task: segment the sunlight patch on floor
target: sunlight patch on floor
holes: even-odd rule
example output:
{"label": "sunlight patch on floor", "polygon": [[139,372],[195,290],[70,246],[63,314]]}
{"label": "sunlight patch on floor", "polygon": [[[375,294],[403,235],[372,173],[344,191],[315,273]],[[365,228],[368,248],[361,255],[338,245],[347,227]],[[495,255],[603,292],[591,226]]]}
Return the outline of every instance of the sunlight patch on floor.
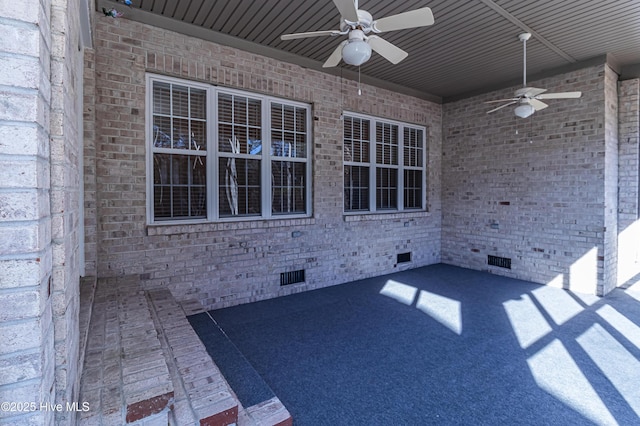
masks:
{"label": "sunlight patch on floor", "polygon": [[418,293],[418,288],[392,280],[388,280],[379,293],[411,307],[418,294],[416,308],[427,314],[431,317],[450,330],[459,335],[462,333],[462,319],[461,302],[441,295],[423,290]]}
{"label": "sunlight patch on floor", "polygon": [[599,315],[619,332],[628,340],[640,350],[640,328],[633,322],[610,305],[604,305],[595,312]]}
{"label": "sunlight patch on floor", "polygon": [[383,287],[379,293],[406,305],[410,306],[412,305],[418,290],[414,287],[392,280],[388,280]]}
{"label": "sunlight patch on floor", "polygon": [[525,349],[538,340],[553,330],[542,314],[533,302],[529,295],[523,294],[519,300],[509,300],[503,303],[503,305],[519,343],[521,348]]}
{"label": "sunlight patch on floor", "polygon": [[545,286],[541,286],[532,291],[534,297],[543,307],[557,325],[563,324],[580,313],[584,309],[569,293]]}
{"label": "sunlight patch on floor", "polygon": [[421,290],[417,302],[416,307],[427,314],[440,323],[455,333],[461,336],[462,330],[462,321],[461,302],[441,295]]}
{"label": "sunlight patch on floor", "polygon": [[640,361],[633,356],[621,343],[599,324],[593,324],[589,329],[579,336],[576,340],[613,385],[638,416],[640,416]]}
{"label": "sunlight patch on floor", "polygon": [[559,340],[555,339],[548,345],[530,357],[527,362],[534,378],[538,386],[592,421],[597,424],[617,424],[615,420],[598,394],[565,347]]}

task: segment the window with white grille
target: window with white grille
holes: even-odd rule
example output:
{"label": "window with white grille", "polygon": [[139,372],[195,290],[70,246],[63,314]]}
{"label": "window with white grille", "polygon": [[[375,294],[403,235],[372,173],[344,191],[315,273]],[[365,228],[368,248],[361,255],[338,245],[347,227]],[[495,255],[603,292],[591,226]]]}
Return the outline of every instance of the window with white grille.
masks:
{"label": "window with white grille", "polygon": [[207,218],[206,163],[207,146],[206,117],[207,91],[203,88],[187,86],[170,82],[154,82],[152,94],[153,99],[151,132],[150,136],[153,168],[153,205],[154,217],[158,220],[177,218]]}
{"label": "window with white grille", "polygon": [[311,215],[310,118],[310,106],[305,104],[192,82],[148,74],[147,80],[148,190],[148,223],[187,220],[196,222],[207,221]]}
{"label": "window with white grille", "polygon": [[426,167],[426,131],[423,127],[350,113],[344,115],[343,142],[344,168],[344,209],[346,213],[365,212],[382,212],[416,210],[424,209],[426,205]]}

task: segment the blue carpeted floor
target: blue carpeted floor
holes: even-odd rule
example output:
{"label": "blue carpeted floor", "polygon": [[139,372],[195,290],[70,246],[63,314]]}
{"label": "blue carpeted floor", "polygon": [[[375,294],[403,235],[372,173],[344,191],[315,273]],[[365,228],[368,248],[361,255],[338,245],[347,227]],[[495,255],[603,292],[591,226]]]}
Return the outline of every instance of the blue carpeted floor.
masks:
{"label": "blue carpeted floor", "polygon": [[[285,297],[209,312],[253,372],[246,372],[247,366],[226,368],[223,354],[210,353],[238,394],[254,401],[274,392],[289,410],[296,425],[421,425],[425,424],[494,425],[572,425],[605,424],[640,425],[640,296],[617,290],[606,298],[573,294],[563,290],[445,265],[435,265]],[[218,331],[206,331],[216,324],[208,318],[189,318],[208,348],[217,347],[228,353]]]}

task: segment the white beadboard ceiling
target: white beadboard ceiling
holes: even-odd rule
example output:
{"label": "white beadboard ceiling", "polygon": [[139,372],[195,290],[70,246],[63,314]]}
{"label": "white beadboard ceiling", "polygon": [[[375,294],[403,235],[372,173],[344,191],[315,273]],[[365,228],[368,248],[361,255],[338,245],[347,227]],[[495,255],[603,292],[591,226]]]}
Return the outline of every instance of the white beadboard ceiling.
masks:
{"label": "white beadboard ceiling", "polygon": [[[527,66],[529,79],[603,62],[606,58],[623,79],[640,76],[640,0],[417,0],[394,1],[382,0],[360,0],[359,7],[370,12],[375,19],[427,6],[432,9],[435,19],[434,26],[384,33],[380,35],[409,53],[409,57],[395,66],[374,53],[371,59],[361,67],[362,81],[438,102],[446,102],[504,87],[516,85],[522,80],[522,44],[517,37],[521,32],[530,32],[534,35],[527,45]],[[131,19],[308,67],[353,79],[357,78],[357,68],[343,64],[333,69],[323,69],[322,64],[344,37],[322,37],[285,41],[280,40],[280,34],[339,28],[339,13],[331,0],[133,0],[131,8],[111,0],[96,0],[97,10],[114,7],[125,15],[122,19]]]}

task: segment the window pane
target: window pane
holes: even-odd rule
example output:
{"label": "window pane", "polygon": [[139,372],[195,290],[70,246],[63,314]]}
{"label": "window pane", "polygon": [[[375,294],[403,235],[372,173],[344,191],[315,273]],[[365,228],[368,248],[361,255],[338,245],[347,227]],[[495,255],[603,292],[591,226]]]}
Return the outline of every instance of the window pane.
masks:
{"label": "window pane", "polygon": [[199,89],[193,89],[192,87],[191,92],[191,118],[202,119],[206,119],[206,91]]}
{"label": "window pane", "polygon": [[415,209],[422,208],[422,170],[404,170],[404,207],[408,209],[417,208]]}
{"label": "window pane", "polygon": [[344,161],[351,162],[356,162],[369,163],[369,147],[370,143],[369,136],[369,121],[357,118],[349,117],[344,117]]}
{"label": "window pane", "polygon": [[277,156],[295,158],[305,158],[307,149],[306,119],[307,109],[276,103],[271,103],[271,113],[272,141],[271,154]]}
{"label": "window pane", "polygon": [[284,106],[284,112],[283,129],[288,131],[295,132],[296,131],[295,124],[294,112],[294,108],[290,106]]}
{"label": "window pane", "polygon": [[206,157],[202,156],[174,155],[170,154],[154,154],[153,160],[154,172],[154,219],[192,218],[206,218]]}
{"label": "window pane", "polygon": [[254,99],[249,99],[247,107],[248,111],[247,124],[251,126],[261,127],[261,101]]}
{"label": "window pane", "polygon": [[377,164],[398,165],[398,126],[385,123],[376,123],[376,160]]}
{"label": "window pane", "polygon": [[233,122],[236,123],[248,124],[247,119],[247,98],[244,97],[234,96],[233,101]]}
{"label": "window pane", "polygon": [[389,168],[376,168],[376,206],[378,210],[391,209],[397,209],[397,170]]}
{"label": "window pane", "polygon": [[272,212],[275,214],[304,213],[306,209],[306,204],[305,200],[306,196],[305,184],[306,168],[306,163],[279,161],[274,161],[272,164]]}
{"label": "window pane", "polygon": [[159,148],[171,148],[171,132],[171,118],[167,117],[162,117],[154,116],[153,121],[154,121],[153,130],[153,146]]}
{"label": "window pane", "polygon": [[345,211],[369,211],[369,167],[349,166],[344,166],[344,197]]}
{"label": "window pane", "polygon": [[221,217],[261,215],[261,208],[260,161],[237,158],[219,158],[219,189],[218,193],[219,199],[219,213]]}
{"label": "window pane", "polygon": [[240,153],[245,154],[260,155],[262,149],[261,132],[261,101],[240,96],[220,94],[218,98],[219,118],[218,132],[219,136],[218,149],[221,152],[227,152],[236,154]]}
{"label": "window pane", "polygon": [[271,125],[272,129],[283,129],[282,123],[283,119],[283,109],[281,104],[271,103]]}
{"label": "window pane", "polygon": [[294,151],[292,156],[298,158],[306,158],[307,139],[306,135],[302,134],[297,134],[296,137]]}
{"label": "window pane", "polygon": [[169,83],[153,82],[153,113],[158,114],[171,115],[171,87]]}
{"label": "window pane", "polygon": [[191,149],[198,151],[206,151],[207,147],[206,122],[193,120],[195,121],[191,121]]}
{"label": "window pane", "polygon": [[220,93],[218,96],[218,112],[217,110],[218,117],[218,121],[222,123],[233,123],[233,99],[231,95]]}
{"label": "window pane", "polygon": [[189,120],[183,119],[173,118],[173,144],[172,148],[179,149],[189,149]]}
{"label": "window pane", "polygon": [[249,136],[247,143],[247,154],[258,155],[262,154],[261,128],[248,128]]}
{"label": "window pane", "polygon": [[172,115],[182,117],[189,117],[189,88],[187,87],[173,84],[172,87],[172,100],[173,106]]}
{"label": "window pane", "polygon": [[296,116],[296,128],[298,132],[301,132],[306,133],[307,129],[306,130],[307,116],[307,110],[304,108],[297,108],[295,112]]}
{"label": "window pane", "polygon": [[404,141],[403,139],[404,147],[404,165],[408,166],[421,167],[423,166],[423,129],[405,128],[404,131]]}

